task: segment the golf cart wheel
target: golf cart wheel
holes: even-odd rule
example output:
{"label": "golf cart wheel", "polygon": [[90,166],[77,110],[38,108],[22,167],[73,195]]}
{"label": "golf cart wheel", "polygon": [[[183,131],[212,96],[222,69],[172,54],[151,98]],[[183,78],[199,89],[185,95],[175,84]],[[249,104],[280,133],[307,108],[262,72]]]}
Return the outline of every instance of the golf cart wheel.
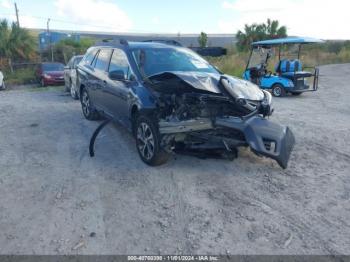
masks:
{"label": "golf cart wheel", "polygon": [[272,95],[276,97],[282,97],[286,95],[286,92],[283,86],[279,84],[275,84],[272,89]]}
{"label": "golf cart wheel", "polygon": [[86,89],[84,87],[81,93],[81,104],[84,117],[88,120],[96,120],[100,119],[100,117],[96,109],[94,109],[88,93]]}
{"label": "golf cart wheel", "polygon": [[71,80],[70,82],[69,87],[70,94],[73,99],[76,100],[78,99],[78,96],[76,91],[72,84]]}
{"label": "golf cart wheel", "polygon": [[295,96],[299,96],[303,93],[301,92],[293,92],[292,95]]}
{"label": "golf cart wheel", "polygon": [[135,132],[136,142],[136,146],[140,157],[143,162],[151,166],[158,166],[164,164],[169,158],[169,154],[163,150],[160,146],[160,135],[153,121],[149,117],[144,115],[140,115],[136,121],[136,128]]}

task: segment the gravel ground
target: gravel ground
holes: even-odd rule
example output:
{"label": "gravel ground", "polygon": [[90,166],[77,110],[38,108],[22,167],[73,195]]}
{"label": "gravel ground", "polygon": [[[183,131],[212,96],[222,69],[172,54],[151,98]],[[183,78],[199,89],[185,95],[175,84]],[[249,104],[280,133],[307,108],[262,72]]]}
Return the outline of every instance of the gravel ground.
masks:
{"label": "gravel ground", "polygon": [[142,163],[138,156],[132,136],[123,128],[117,125],[110,125],[98,136],[95,159],[88,156],[88,144],[90,136],[99,123],[84,120],[78,101],[73,100],[61,90],[41,92],[20,90],[0,93],[0,254],[227,254],[350,254],[350,145],[349,100],[350,64],[325,66],[321,68],[320,90],[315,93],[306,93],[299,97],[274,98],[275,110],[272,120],[289,125],[295,134],[297,142],[287,170],[283,170],[272,160],[257,157],[248,150],[242,148],[236,161],[212,159],[203,160],[188,156],[178,155],[161,167],[151,168]]}

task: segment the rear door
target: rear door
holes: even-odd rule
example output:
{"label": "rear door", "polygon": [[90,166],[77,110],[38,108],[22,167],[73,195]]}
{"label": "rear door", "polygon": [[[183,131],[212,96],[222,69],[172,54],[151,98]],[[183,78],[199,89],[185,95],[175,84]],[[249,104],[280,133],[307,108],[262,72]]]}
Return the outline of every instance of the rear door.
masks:
{"label": "rear door", "polygon": [[72,67],[70,74],[71,79],[73,87],[75,88],[77,84],[77,64],[81,61],[81,57],[77,57],[79,58],[75,58],[73,62]]}
{"label": "rear door", "polygon": [[67,65],[65,66],[64,71],[64,76],[65,84],[68,88],[70,83],[71,77],[71,72],[74,58],[71,58]]}
{"label": "rear door", "polygon": [[94,86],[92,87],[93,93],[93,102],[95,106],[99,109],[104,111],[105,113],[110,114],[104,97],[104,90],[107,84],[108,74],[108,67],[110,60],[112,52],[112,48],[102,48],[97,55],[93,64],[95,80],[94,81]]}

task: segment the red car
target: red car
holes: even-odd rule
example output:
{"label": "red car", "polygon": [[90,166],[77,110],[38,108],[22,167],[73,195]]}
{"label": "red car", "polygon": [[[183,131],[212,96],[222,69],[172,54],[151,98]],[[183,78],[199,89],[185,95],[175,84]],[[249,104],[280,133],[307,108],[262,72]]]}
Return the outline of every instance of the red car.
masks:
{"label": "red car", "polygon": [[64,83],[64,66],[62,63],[52,62],[46,62],[38,65],[38,67],[36,71],[36,77],[38,81],[41,85],[43,87],[49,85],[63,85]]}

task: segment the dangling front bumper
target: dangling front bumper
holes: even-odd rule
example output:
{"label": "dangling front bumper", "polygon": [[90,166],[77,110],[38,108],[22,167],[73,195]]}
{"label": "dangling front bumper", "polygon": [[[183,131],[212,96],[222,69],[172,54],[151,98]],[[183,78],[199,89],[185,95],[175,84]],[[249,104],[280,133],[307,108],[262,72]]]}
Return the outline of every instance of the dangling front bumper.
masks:
{"label": "dangling front bumper", "polygon": [[241,131],[244,135],[247,143],[256,154],[265,156],[274,159],[283,169],[287,168],[289,158],[295,143],[295,139],[293,134],[289,127],[279,125],[259,116],[255,116],[244,120],[239,118],[231,117],[221,118],[217,118],[215,124],[216,126],[236,129]]}

